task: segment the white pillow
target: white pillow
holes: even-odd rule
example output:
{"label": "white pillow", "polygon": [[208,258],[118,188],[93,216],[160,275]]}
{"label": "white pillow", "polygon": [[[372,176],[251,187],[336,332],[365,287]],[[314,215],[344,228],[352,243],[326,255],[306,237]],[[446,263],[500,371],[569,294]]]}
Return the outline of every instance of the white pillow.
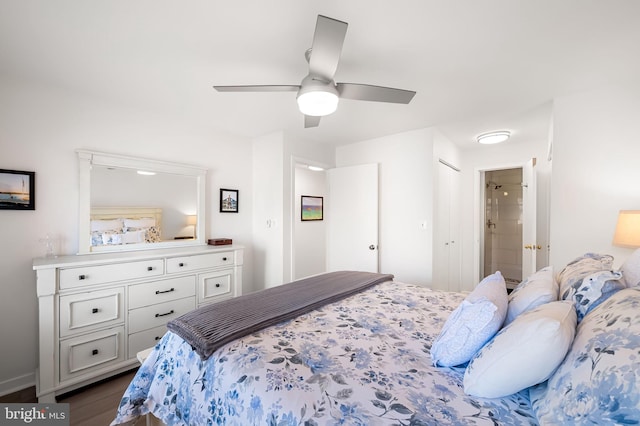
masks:
{"label": "white pillow", "polygon": [[96,231],[104,232],[105,231],[122,231],[123,227],[123,219],[113,219],[111,220],[91,220],[90,227],[91,225],[91,232]]}
{"label": "white pillow", "polygon": [[146,228],[157,225],[156,224],[155,218],[150,218],[130,219],[126,218],[125,220],[124,218],[124,226],[128,228]]}
{"label": "white pillow", "polygon": [[560,364],[571,346],[575,333],[577,321],[576,312],[571,301],[557,301],[542,305],[517,317],[510,325],[504,328],[485,346],[481,349],[469,363],[465,372],[463,381],[465,393],[476,397],[497,398],[507,396],[547,380]]}
{"label": "white pillow", "polygon": [[519,315],[543,304],[558,300],[558,286],[553,275],[553,269],[550,265],[541,269],[521,282],[508,296],[509,301],[507,314],[504,325],[505,326],[512,322]]}
{"label": "white pillow", "polygon": [[620,271],[623,274],[622,279],[627,287],[635,287],[640,286],[640,249],[636,249],[632,254],[621,266]]}
{"label": "white pillow", "polygon": [[488,340],[492,338],[502,325],[506,315],[508,302],[505,282],[500,272],[485,277],[457,308],[451,314],[444,325],[440,334],[433,343],[431,349],[432,361],[434,365],[447,367],[459,365],[468,361]]}
{"label": "white pillow", "polygon": [[122,243],[124,244],[145,243],[146,230],[137,230],[135,231],[128,231],[122,234]]}

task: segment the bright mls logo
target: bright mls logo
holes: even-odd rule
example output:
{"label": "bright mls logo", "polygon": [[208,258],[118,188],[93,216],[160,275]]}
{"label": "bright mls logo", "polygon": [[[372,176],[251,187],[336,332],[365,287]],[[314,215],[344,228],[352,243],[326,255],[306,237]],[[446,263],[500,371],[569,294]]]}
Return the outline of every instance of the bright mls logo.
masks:
{"label": "bright mls logo", "polygon": [[69,426],[69,404],[62,403],[46,404],[23,404],[14,403],[10,404],[0,404],[0,425],[19,425],[30,424],[42,426]]}

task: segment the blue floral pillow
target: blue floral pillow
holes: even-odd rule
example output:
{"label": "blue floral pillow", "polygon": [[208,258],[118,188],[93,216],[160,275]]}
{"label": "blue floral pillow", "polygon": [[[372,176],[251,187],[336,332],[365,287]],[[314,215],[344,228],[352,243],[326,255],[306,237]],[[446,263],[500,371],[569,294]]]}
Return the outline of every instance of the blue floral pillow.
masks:
{"label": "blue floral pillow", "polygon": [[621,280],[622,273],[608,270],[596,272],[587,276],[582,280],[576,283],[567,290],[567,295],[566,300],[574,300],[579,323],[585,315],[613,294],[621,289],[625,288],[625,283]]}
{"label": "blue floral pillow", "polygon": [[600,271],[612,269],[613,260],[613,256],[593,253],[587,253],[582,256],[575,259],[566,265],[564,269],[557,275],[557,281],[559,285],[559,300],[567,300],[571,295],[569,292],[570,289],[579,286],[584,278],[593,273]]}
{"label": "blue floral pillow", "polygon": [[596,308],[578,325],[575,339],[569,352],[556,371],[547,382],[530,389],[531,402],[540,424],[573,424],[577,425],[614,424],[640,424],[640,357],[638,353],[640,346],[640,290],[631,288],[620,290]]}

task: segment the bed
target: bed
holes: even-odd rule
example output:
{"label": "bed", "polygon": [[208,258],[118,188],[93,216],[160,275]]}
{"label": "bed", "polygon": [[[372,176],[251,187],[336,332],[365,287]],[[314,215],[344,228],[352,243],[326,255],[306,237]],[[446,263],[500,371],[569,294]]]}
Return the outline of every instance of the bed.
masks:
{"label": "bed", "polygon": [[[472,293],[441,292],[383,277],[381,281],[261,329],[253,329],[242,337],[232,336],[203,354],[203,346],[178,328],[166,333],[147,357],[124,394],[112,425],[130,424],[146,416],[159,424],[290,425],[438,425],[637,424],[640,420],[640,361],[637,353],[640,340],[640,253],[621,271],[612,271],[608,257],[599,258],[587,253],[555,275],[548,267],[525,279],[512,293],[503,297],[504,279],[497,273],[485,278]],[[484,342],[473,342],[498,315],[503,318]],[[484,319],[477,306],[491,300],[494,292],[497,296],[491,315]],[[459,361],[446,358],[473,347],[470,359],[457,365],[442,365]]]}
{"label": "bed", "polygon": [[162,209],[155,207],[110,207],[91,207],[90,219],[91,245],[94,251],[98,251],[103,247],[122,245],[143,244],[161,242]]}

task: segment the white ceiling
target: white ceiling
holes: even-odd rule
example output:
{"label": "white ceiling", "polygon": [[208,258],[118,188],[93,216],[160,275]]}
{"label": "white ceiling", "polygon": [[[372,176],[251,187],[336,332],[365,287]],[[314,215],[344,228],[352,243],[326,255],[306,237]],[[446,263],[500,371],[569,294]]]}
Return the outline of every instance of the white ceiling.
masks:
{"label": "white ceiling", "polygon": [[[435,125],[461,147],[472,146],[476,134],[495,129],[512,129],[515,139],[546,138],[551,101],[554,97],[611,83],[637,81],[640,74],[640,0],[298,0],[0,0],[0,75],[52,85],[135,107],[160,109],[237,134],[254,137],[282,129],[295,137],[337,145]],[[297,110],[294,93],[218,93],[212,85],[273,84],[299,84],[308,71],[303,52],[310,47],[318,13],[350,23],[335,80],[395,87],[418,91],[410,105],[402,105],[342,100],[335,114],[323,118],[319,128],[303,129],[303,117]]]}

